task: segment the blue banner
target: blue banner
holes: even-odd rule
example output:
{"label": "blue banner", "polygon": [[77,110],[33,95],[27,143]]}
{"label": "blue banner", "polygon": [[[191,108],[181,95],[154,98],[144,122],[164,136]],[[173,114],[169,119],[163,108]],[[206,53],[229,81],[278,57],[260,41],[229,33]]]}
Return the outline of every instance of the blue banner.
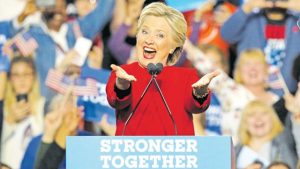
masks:
{"label": "blue banner", "polygon": [[115,115],[115,111],[109,104],[107,100],[107,97],[105,89],[106,89],[106,84],[109,78],[111,72],[110,70],[100,69],[94,69],[89,67],[85,64],[82,68],[81,77],[84,78],[91,78],[97,80],[98,96],[86,96],[80,97],[77,104],[80,106],[84,106],[84,119],[88,121],[96,122],[100,122],[105,115],[107,118],[107,122],[112,125],[115,125],[116,121]]}
{"label": "blue banner", "polygon": [[165,136],[161,137],[157,136],[150,136],[144,137],[140,136],[136,137],[131,136],[127,137],[115,136],[110,137],[100,136],[88,136],[84,137],[76,136],[67,137],[67,147],[66,151],[67,155],[67,169],[114,169],[118,168],[123,169],[135,168],[139,169],[146,168],[177,168],[184,169],[188,168],[195,169],[232,169],[232,147],[231,138],[226,136],[206,137],[191,136],[187,137],[181,136]]}

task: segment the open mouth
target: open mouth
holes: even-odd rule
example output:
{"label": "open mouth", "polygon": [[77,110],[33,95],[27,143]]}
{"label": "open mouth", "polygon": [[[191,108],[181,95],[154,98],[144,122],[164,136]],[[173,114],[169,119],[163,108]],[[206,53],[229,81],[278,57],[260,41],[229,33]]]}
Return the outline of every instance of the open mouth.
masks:
{"label": "open mouth", "polygon": [[262,122],[259,122],[255,123],[254,127],[257,129],[263,128],[265,125],[266,124]]}
{"label": "open mouth", "polygon": [[144,53],[143,51],[144,58],[149,59],[153,59],[155,57],[156,51],[157,50],[147,47],[142,48],[144,49]]}

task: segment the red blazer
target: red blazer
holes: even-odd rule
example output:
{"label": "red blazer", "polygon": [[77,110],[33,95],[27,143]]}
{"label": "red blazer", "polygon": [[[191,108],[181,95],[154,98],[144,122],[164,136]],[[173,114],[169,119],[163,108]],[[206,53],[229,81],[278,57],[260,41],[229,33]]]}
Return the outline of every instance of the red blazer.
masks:
{"label": "red blazer", "polygon": [[[182,68],[170,66],[166,66],[156,78],[173,116],[176,124],[177,125],[178,135],[194,135],[194,130],[192,117],[192,113],[200,113],[204,111],[208,108],[210,100],[210,94],[206,97],[200,100],[194,98],[192,94],[192,89],[191,85],[200,79],[195,69],[187,68]],[[144,136],[149,135],[156,135],[160,136],[167,135],[175,135],[174,126],[165,106],[153,81],[143,99],[133,115],[126,128],[125,135],[140,135]],[[146,68],[141,67],[137,62],[130,64],[121,66],[127,73],[133,75],[138,80],[131,83],[131,91],[128,95],[121,99],[117,97],[115,86],[116,77],[115,72],[112,72],[106,88],[107,96],[109,104],[116,109],[116,124],[117,126],[116,135],[122,135],[122,130],[128,116],[136,105],[151,77]]]}

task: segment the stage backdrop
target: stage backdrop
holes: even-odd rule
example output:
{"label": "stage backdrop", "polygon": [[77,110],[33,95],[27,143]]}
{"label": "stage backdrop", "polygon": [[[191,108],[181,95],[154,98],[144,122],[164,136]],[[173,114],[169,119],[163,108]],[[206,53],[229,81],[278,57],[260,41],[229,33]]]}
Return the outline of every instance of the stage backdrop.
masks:
{"label": "stage backdrop", "polygon": [[86,136],[82,137],[78,136],[72,136],[67,138],[67,147],[66,151],[67,155],[67,169],[113,169],[120,168],[125,169],[134,168],[138,169],[149,168],[171,168],[184,169],[188,168],[197,169],[230,169],[234,168],[233,150],[232,145],[231,138],[226,136],[212,137],[200,137],[196,136],[186,137],[180,136],[160,137],[156,136],[146,137],[126,137]]}

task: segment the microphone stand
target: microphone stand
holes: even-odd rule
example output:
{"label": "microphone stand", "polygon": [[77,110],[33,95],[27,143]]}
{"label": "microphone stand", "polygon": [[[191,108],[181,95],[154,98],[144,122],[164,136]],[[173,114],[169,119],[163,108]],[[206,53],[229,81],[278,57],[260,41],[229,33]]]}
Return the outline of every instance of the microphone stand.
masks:
{"label": "microphone stand", "polygon": [[147,91],[150,86],[150,85],[152,82],[154,78],[153,74],[151,78],[151,79],[148,83],[140,98],[138,102],[131,113],[130,114],[125,123],[122,131],[122,136],[124,136],[126,128],[129,122],[137,108],[142,100]]}
{"label": "microphone stand", "polygon": [[154,80],[156,88],[157,88],[161,97],[163,101],[165,106],[167,109],[169,116],[171,119],[174,127],[175,133],[175,135],[179,135],[178,134],[177,126],[172,114],[170,109],[165,99],[159,86],[155,77],[154,76],[156,75],[152,75],[152,79]]}

